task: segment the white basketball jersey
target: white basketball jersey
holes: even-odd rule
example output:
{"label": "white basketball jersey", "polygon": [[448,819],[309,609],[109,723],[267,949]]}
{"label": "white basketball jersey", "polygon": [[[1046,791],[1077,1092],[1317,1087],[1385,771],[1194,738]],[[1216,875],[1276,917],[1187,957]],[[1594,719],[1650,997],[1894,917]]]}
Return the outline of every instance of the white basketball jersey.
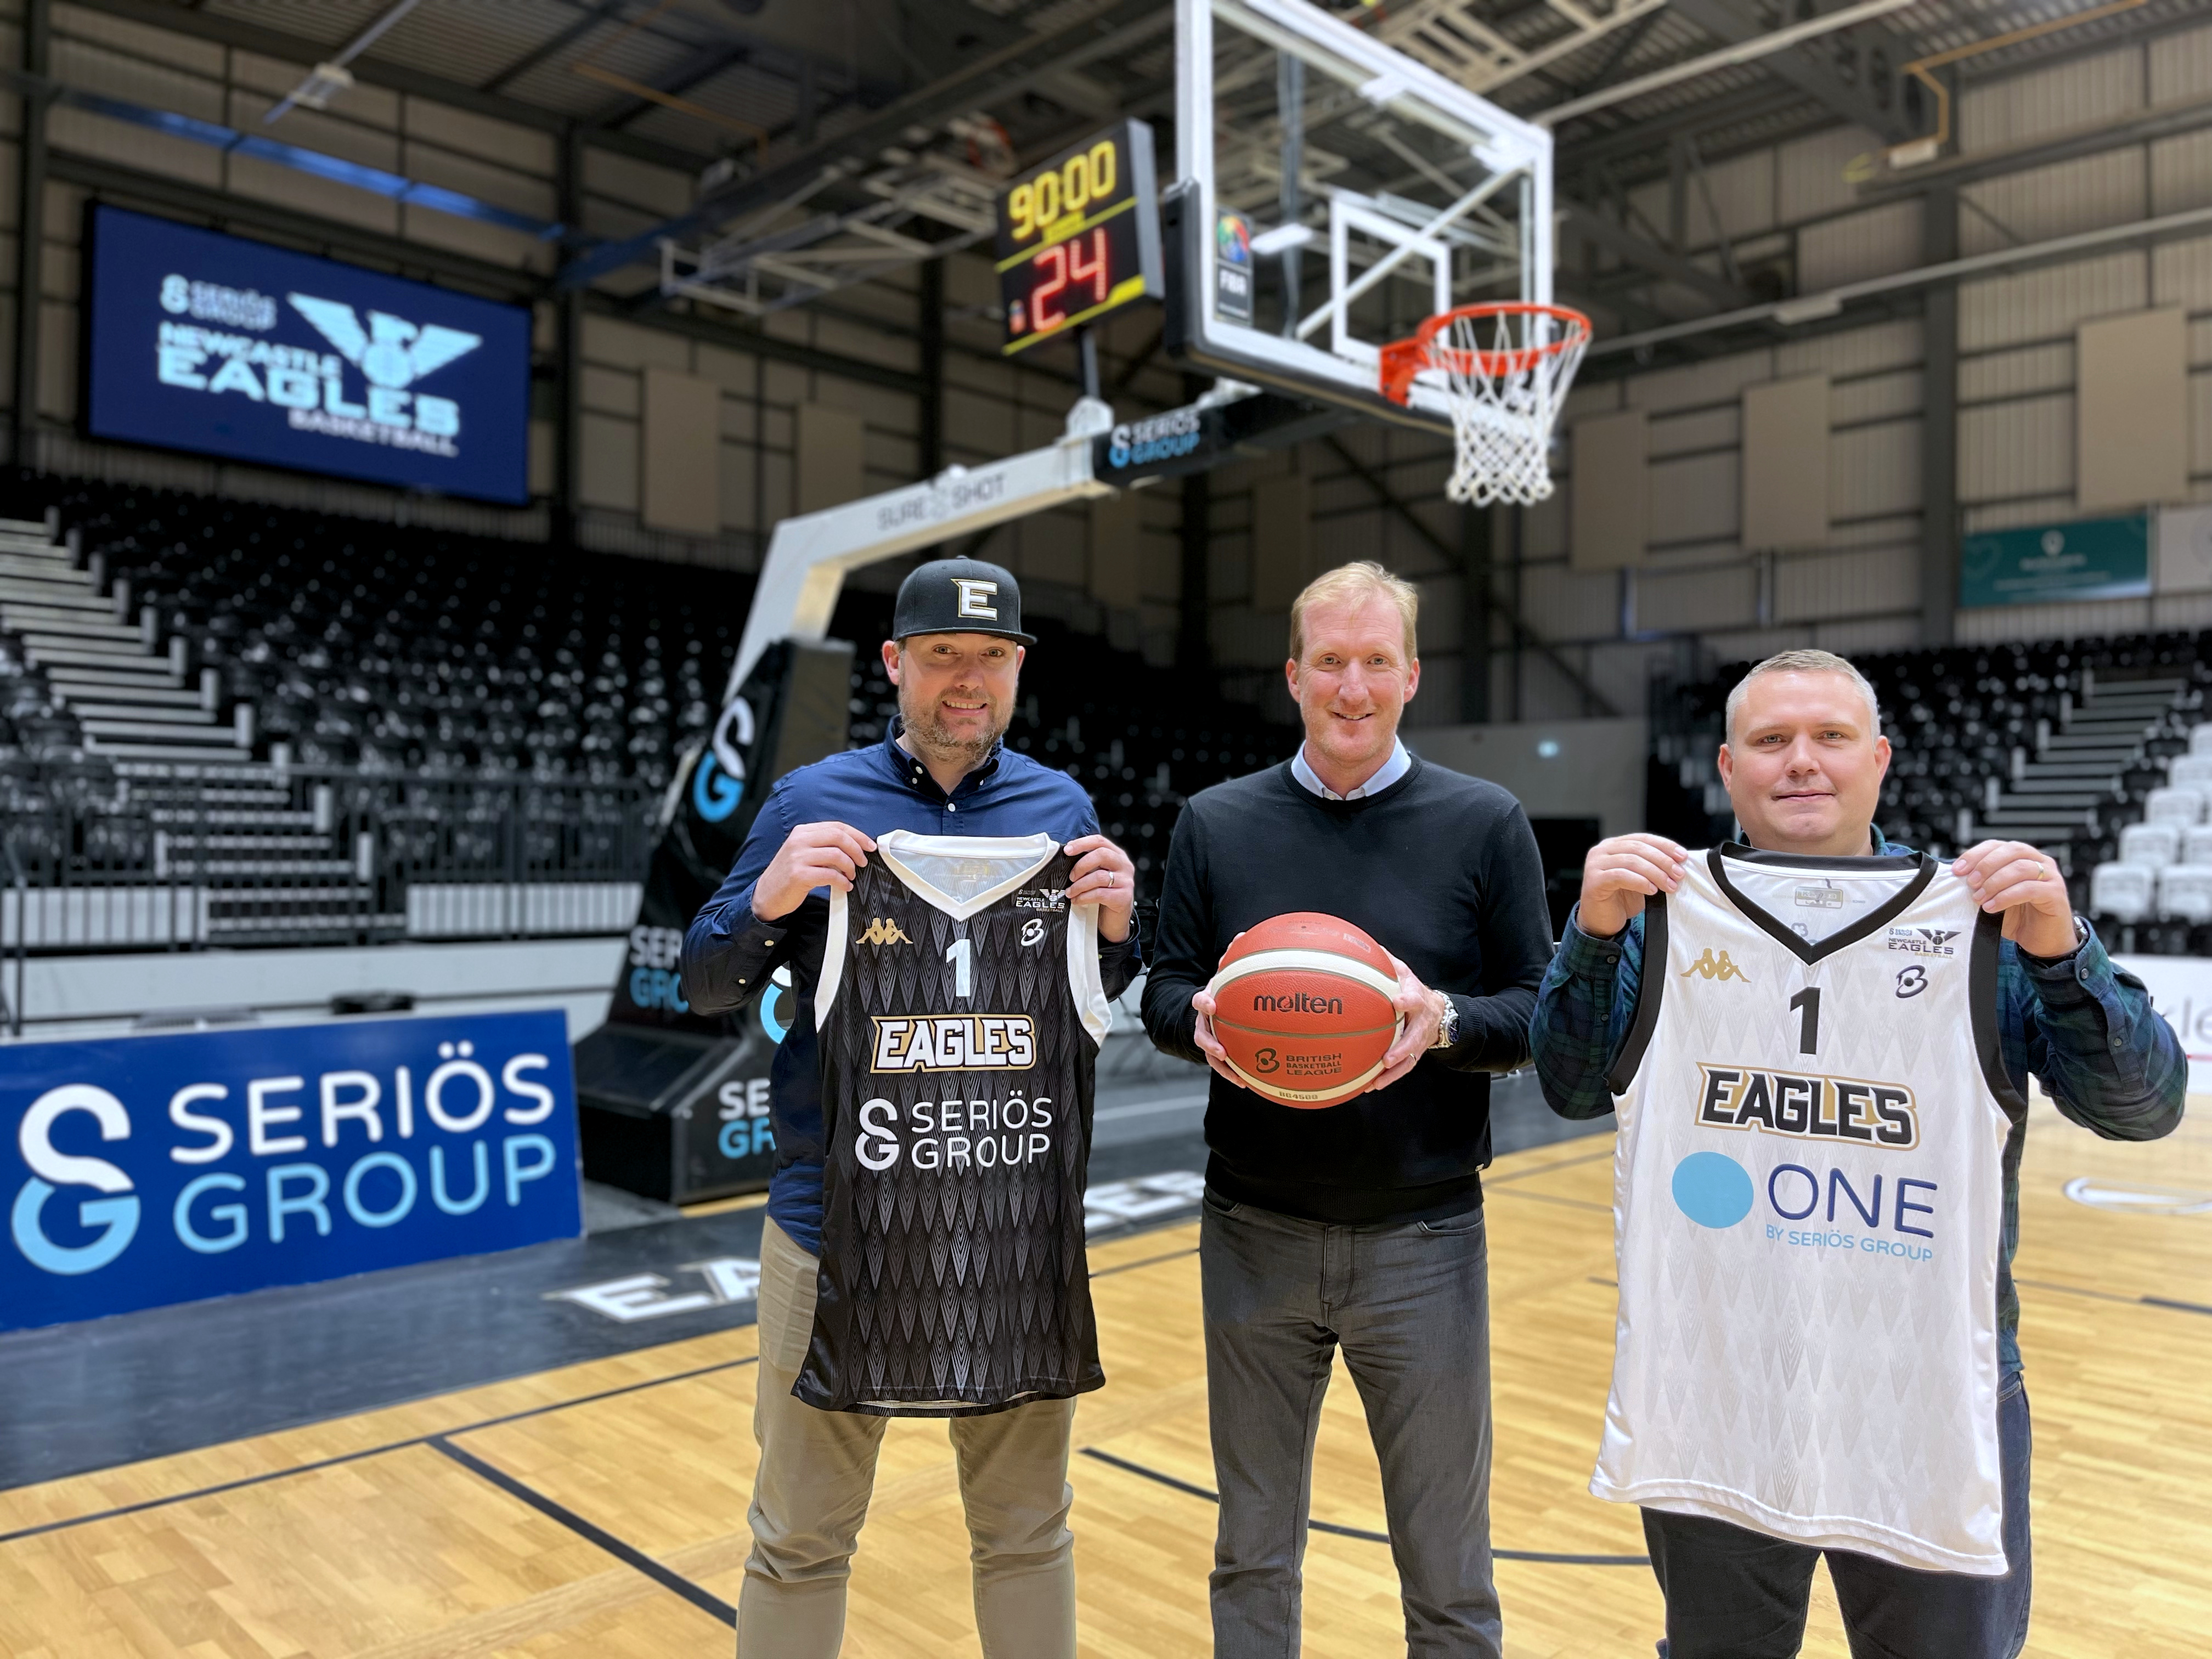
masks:
{"label": "white basketball jersey", "polygon": [[1648,903],[1639,1003],[1607,1079],[1616,1097],[1615,1218],[1620,1291],[1616,1357],[1595,1496],[1719,1519],[1811,1546],[1856,1550],[1909,1568],[1985,1575],[2004,1572],[1997,1412],[1997,1291],[2005,1137],[2026,1109],[2002,1069],[1995,1018],[1999,919],[1980,912],[1966,884],[1924,855],[1838,859],[1787,856],[1731,846],[1692,856],[1679,891]]}

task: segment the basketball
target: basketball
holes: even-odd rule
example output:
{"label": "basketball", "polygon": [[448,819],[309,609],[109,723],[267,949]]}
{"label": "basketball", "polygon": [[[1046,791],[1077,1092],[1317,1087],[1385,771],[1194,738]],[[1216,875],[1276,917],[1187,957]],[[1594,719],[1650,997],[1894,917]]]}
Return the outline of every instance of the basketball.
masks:
{"label": "basketball", "polygon": [[1231,945],[1207,989],[1217,1003],[1212,1028],[1243,1085],[1273,1101],[1297,1109],[1324,1109],[1348,1100],[1370,1085],[1404,1022],[1392,1000],[1398,981],[1388,953],[1364,931],[1334,916],[1310,912],[1279,915],[1251,928]]}

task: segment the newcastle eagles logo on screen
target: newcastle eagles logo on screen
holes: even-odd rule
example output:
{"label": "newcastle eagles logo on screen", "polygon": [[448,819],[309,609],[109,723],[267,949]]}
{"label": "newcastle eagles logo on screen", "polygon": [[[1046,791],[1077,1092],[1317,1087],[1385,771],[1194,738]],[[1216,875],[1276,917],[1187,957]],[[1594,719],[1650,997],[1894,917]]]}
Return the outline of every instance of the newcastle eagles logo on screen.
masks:
{"label": "newcastle eagles logo on screen", "polygon": [[525,307],[100,204],[92,210],[87,319],[87,425],[93,436],[512,503],[529,500],[532,315]]}
{"label": "newcastle eagles logo on screen", "polygon": [[[422,325],[374,309],[367,313],[367,327],[352,305],[295,292],[286,295],[288,304],[335,349],[335,356],[187,323],[162,323],[157,349],[157,373],[162,384],[219,395],[231,393],[285,408],[291,428],[447,456],[457,455],[462,410],[453,399],[410,389],[416,382],[480,347],[483,336],[433,324]],[[252,304],[263,297],[171,275],[162,282],[161,305],[165,312],[238,317],[267,328],[276,322],[274,309]],[[349,394],[343,363],[357,367],[364,381],[356,400]]]}

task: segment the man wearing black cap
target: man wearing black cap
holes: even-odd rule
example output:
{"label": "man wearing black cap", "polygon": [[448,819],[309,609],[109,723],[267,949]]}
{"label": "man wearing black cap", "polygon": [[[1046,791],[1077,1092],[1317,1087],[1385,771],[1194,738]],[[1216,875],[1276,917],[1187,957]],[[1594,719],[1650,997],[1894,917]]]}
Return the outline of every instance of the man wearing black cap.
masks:
{"label": "man wearing black cap", "polygon": [[[829,890],[848,892],[880,836],[897,829],[929,836],[1021,836],[1048,833],[1076,859],[1066,902],[1098,907],[1099,974],[1109,999],[1126,989],[1139,966],[1132,860],[1100,834],[1091,803],[1073,779],[1000,743],[1012,715],[1024,646],[1018,583],[1001,566],[950,558],[919,566],[902,585],[883,659],[901,708],[888,740],[794,770],[775,784],[727,879],[688,929],[682,963],[684,993],[693,1009],[710,1014],[739,1008],[777,966],[789,964],[797,1009],[812,1008],[830,923]],[[823,1225],[823,1120],[816,1030],[805,1017],[794,1019],[772,1066],[770,1106],[777,1158],[762,1243],[756,1431],[762,1454],[750,1518],[755,1538],[739,1603],[739,1648],[747,1659],[830,1659],[841,1644],[851,1559],[870,1497],[884,1417],[816,1409],[792,1395],[812,1332]],[[1075,1659],[1074,1585],[1066,1471],[1073,1401],[1054,1398],[951,1420],[971,1540],[977,1620],[984,1654],[1032,1659]]]}

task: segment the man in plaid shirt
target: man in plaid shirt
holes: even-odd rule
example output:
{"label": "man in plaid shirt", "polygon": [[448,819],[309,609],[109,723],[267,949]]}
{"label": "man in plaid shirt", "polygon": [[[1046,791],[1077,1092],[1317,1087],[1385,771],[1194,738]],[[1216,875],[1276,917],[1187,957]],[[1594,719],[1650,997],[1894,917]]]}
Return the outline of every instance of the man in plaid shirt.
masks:
{"label": "man in plaid shirt", "polygon": [[[2073,915],[2065,884],[2051,859],[2022,842],[1988,841],[1968,850],[1953,866],[2004,924],[1996,988],[2002,1065],[2022,1095],[2033,1073],[2065,1117],[2106,1139],[2149,1141],[2179,1124],[2188,1080],[2188,1059],[2141,981],[2113,964],[2093,930]],[[1823,651],[1791,651],[1760,662],[1731,693],[1719,766],[1746,842],[1765,851],[1834,856],[1896,854],[1911,850],[1886,841],[1872,822],[1890,754],[1872,687],[1849,661]],[[1826,1551],[1854,1651],[1890,1659],[2011,1659],[2025,1643],[2029,1607],[2028,1426],[2010,1265],[2016,1246],[2023,1121],[2007,1138],[1998,1301],[2006,1574],[1998,1578],[1912,1571],[1845,1551]],[[1640,833],[1603,841],[1588,856],[1580,899],[1540,990],[1531,1026],[1531,1052],[1547,1103],[1564,1117],[1588,1120],[1613,1109],[1605,1074],[1635,1012],[1644,967],[1643,908],[1650,895],[1674,891],[1689,853],[1665,838]],[[1644,1510],[1645,1531],[1668,1607],[1667,1659],[1783,1659],[1799,1652],[1817,1550],[1710,1518]]]}

